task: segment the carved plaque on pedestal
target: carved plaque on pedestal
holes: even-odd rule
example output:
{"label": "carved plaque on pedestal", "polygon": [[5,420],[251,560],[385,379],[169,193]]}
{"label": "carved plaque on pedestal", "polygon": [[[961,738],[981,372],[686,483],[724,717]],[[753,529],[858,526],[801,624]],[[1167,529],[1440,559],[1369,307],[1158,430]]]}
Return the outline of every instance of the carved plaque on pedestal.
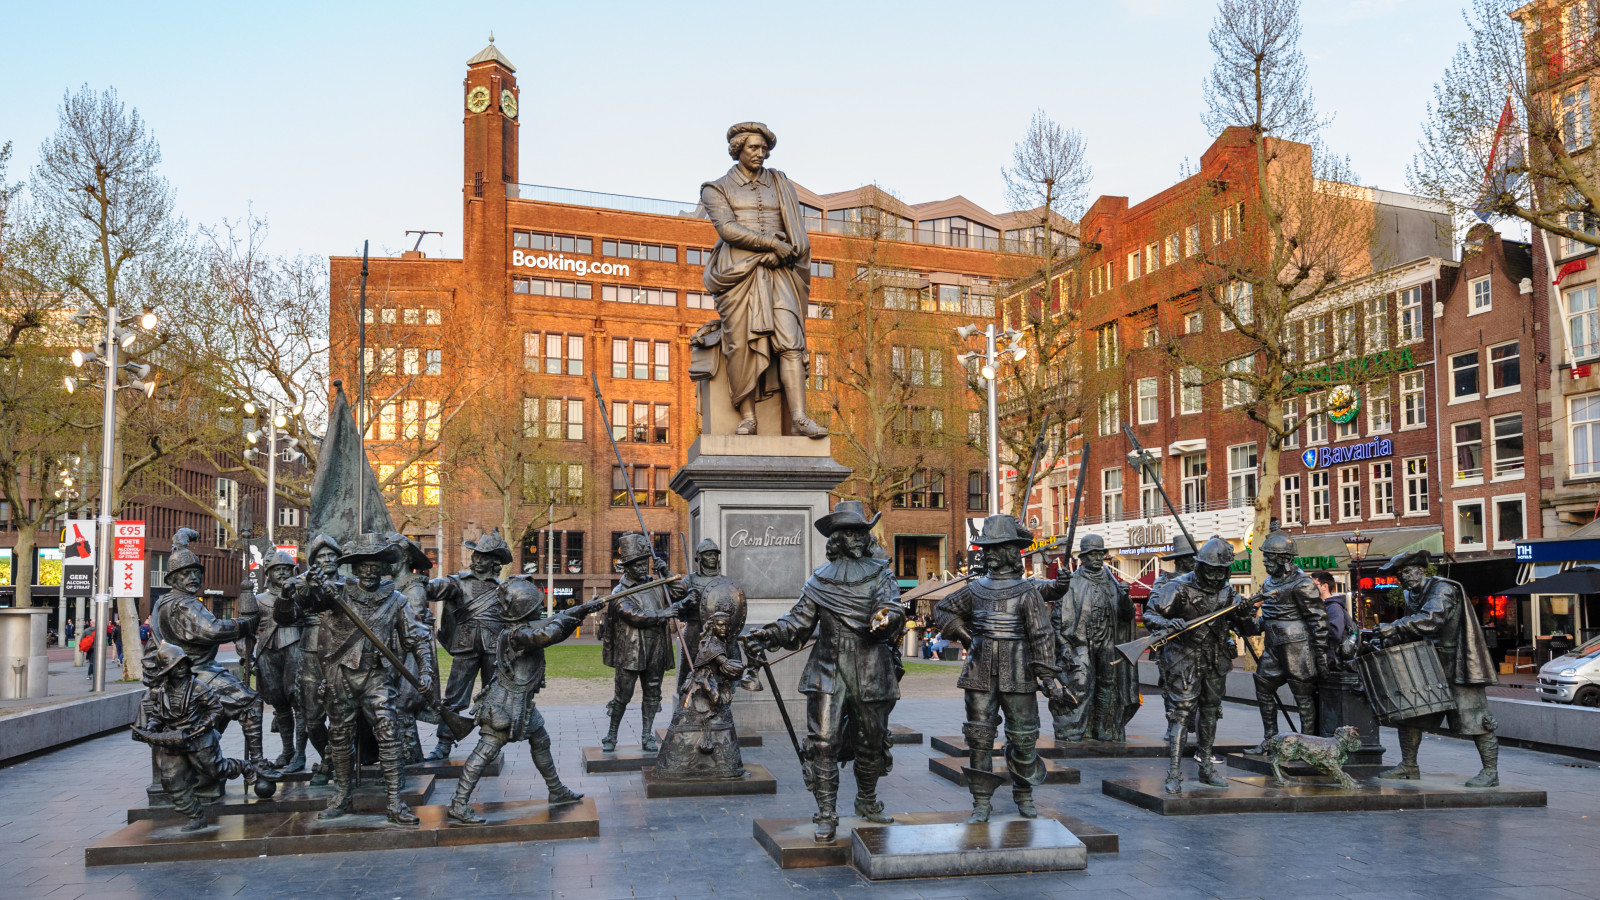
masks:
{"label": "carved plaque on pedestal", "polygon": [[809,526],[806,514],[799,511],[725,511],[723,532],[725,536],[724,555],[727,574],[744,588],[748,596],[763,598],[796,598],[812,567],[806,531]]}

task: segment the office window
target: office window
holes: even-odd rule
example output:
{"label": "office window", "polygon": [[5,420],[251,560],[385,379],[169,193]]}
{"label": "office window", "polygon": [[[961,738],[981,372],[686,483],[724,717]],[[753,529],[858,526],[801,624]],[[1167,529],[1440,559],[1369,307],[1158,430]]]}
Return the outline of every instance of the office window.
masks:
{"label": "office window", "polygon": [[430,375],[437,375],[442,374],[442,351],[438,349],[429,349],[424,351],[424,359],[423,374]]}
{"label": "office window", "polygon": [[1308,473],[1310,484],[1310,524],[1325,523],[1331,521],[1331,498],[1329,470],[1316,470]]}
{"label": "office window", "polygon": [[523,399],[523,421],[524,435],[530,439],[541,439],[579,441],[583,440],[583,413],[584,405],[581,399],[528,397]]}
{"label": "office window", "polygon": [[1297,328],[1296,324],[1292,322],[1286,322],[1281,327],[1279,337],[1279,346],[1285,361],[1292,363],[1299,361],[1299,346]]}
{"label": "office window", "polygon": [[812,390],[825,391],[830,388],[829,369],[829,355],[825,352],[818,351],[812,353],[807,378],[807,387]]}
{"label": "office window", "polygon": [[1186,314],[1184,318],[1186,334],[1197,334],[1203,331],[1204,320],[1203,313],[1199,311],[1195,311]]}
{"label": "office window", "polygon": [[1220,318],[1220,329],[1225,331],[1234,329],[1237,324],[1250,324],[1253,320],[1253,286],[1247,282],[1235,281],[1226,286],[1223,302],[1224,310]]}
{"label": "office window", "polygon": [[1283,402],[1284,429],[1285,433],[1280,447],[1288,449],[1293,448],[1298,448],[1300,443],[1299,427],[1300,423],[1299,412],[1299,404],[1297,400],[1288,400]]}
{"label": "office window", "polygon": [[1338,469],[1341,502],[1340,511],[1340,520],[1345,522],[1362,519],[1361,495],[1361,474],[1359,466],[1349,466]]}
{"label": "office window", "polygon": [[1115,322],[1095,329],[1096,362],[1098,370],[1104,370],[1116,366],[1119,361],[1119,349]]}
{"label": "office window", "polygon": [[1367,390],[1366,407],[1368,423],[1368,434],[1380,434],[1392,431],[1393,421],[1388,381],[1385,379],[1369,385]]}
{"label": "office window", "polygon": [[1492,308],[1492,290],[1490,277],[1484,276],[1470,281],[1468,286],[1469,300],[1467,315],[1469,316],[1488,311]]}
{"label": "office window", "polygon": [[1346,357],[1353,355],[1357,351],[1356,328],[1357,310],[1352,306],[1338,309],[1334,314],[1334,351],[1337,356]]}
{"label": "office window", "polygon": [[1257,493],[1258,463],[1256,443],[1250,443],[1228,447],[1229,479],[1229,497],[1230,505],[1236,508],[1251,505],[1254,501]]}
{"label": "office window", "polygon": [[1225,363],[1224,368],[1231,375],[1223,379],[1223,390],[1222,407],[1227,408],[1242,406],[1255,402],[1253,386],[1246,379],[1237,376],[1251,374],[1254,369],[1254,355],[1252,354]]}
{"label": "office window", "polygon": [[1424,427],[1426,422],[1424,387],[1424,372],[1419,371],[1400,374],[1401,420],[1401,430]]}
{"label": "office window", "polygon": [[1144,252],[1144,258],[1146,262],[1146,272],[1153,272],[1160,268],[1162,264],[1162,248],[1160,240],[1146,245]]}
{"label": "office window", "polygon": [[1187,453],[1181,457],[1182,473],[1182,503],[1185,512],[1196,512],[1204,510],[1206,502],[1208,465],[1206,452]]}
{"label": "office window", "polygon": [[513,236],[513,246],[518,248],[588,255],[593,255],[593,242],[591,238],[569,235],[534,232],[514,231]]}
{"label": "office window", "polygon": [[1597,305],[1597,292],[1594,283],[1564,292],[1569,346],[1575,363],[1600,358],[1600,309]]}
{"label": "office window", "polygon": [[1322,360],[1327,355],[1327,321],[1319,317],[1304,320],[1304,358],[1308,363]]}
{"label": "office window", "polygon": [[[714,294],[702,292],[689,291],[685,293],[685,307],[692,309],[715,310]],[[807,316],[813,318],[816,316]]]}
{"label": "office window", "polygon": [[1334,423],[1334,439],[1340,441],[1352,439],[1359,437],[1359,416],[1344,422]]}
{"label": "office window", "polygon": [[402,365],[402,374],[415,375],[421,374],[422,368],[422,351],[418,348],[405,348],[401,353]]}
{"label": "office window", "polygon": [[892,505],[897,508],[922,509],[945,509],[945,474],[941,471],[922,468],[914,471],[910,481],[903,490],[893,496]]}
{"label": "office window", "polygon": [[1185,256],[1192,256],[1199,252],[1200,248],[1200,226],[1197,224],[1191,224],[1185,231]]}
{"label": "office window", "polygon": [[404,400],[392,405],[397,411],[397,423],[402,438],[408,440],[426,439],[431,441],[439,438],[441,423],[441,405],[439,400]]}
{"label": "office window", "polygon": [[1141,255],[1139,251],[1135,251],[1127,254],[1127,280],[1132,281],[1140,277],[1142,273],[1141,260]]}
{"label": "office window", "polygon": [[602,256],[651,261],[676,262],[677,254],[675,246],[625,241],[602,240]]}
{"label": "office window", "polygon": [[1456,477],[1457,481],[1482,478],[1483,472],[1481,421],[1473,421],[1455,424],[1452,428]]}
{"label": "office window", "polygon": [[1099,436],[1108,436],[1117,434],[1120,430],[1119,392],[1113,391],[1102,395],[1099,400],[1098,413]]}
{"label": "office window", "polygon": [[[690,265],[701,266],[709,264],[713,249],[706,248],[689,247],[685,249],[685,262]],[[815,260],[812,267],[816,266]],[[813,272],[815,275],[815,268]]]}
{"label": "office window", "polygon": [[[531,504],[546,505],[553,503],[560,505],[583,505],[584,470],[582,464],[523,462],[522,492],[523,501]],[[538,539],[544,539],[541,532]]]}
{"label": "office window", "polygon": [[1406,515],[1426,515],[1429,511],[1428,474],[1428,464],[1427,457],[1410,457],[1403,462],[1406,494],[1405,503]]}
{"label": "office window", "polygon": [[1479,393],[1479,356],[1476,350],[1467,353],[1457,354],[1450,357],[1450,363],[1452,382],[1452,402],[1476,398]]}
{"label": "office window", "polygon": [[614,439],[620,442],[649,443],[669,443],[670,403],[652,403],[639,401],[612,400],[611,405],[611,424]]}
{"label": "office window", "polygon": [[1181,235],[1178,233],[1173,233],[1166,238],[1165,255],[1165,264],[1168,265],[1174,264],[1182,258],[1182,252]]}
{"label": "office window", "polygon": [[1566,152],[1572,153],[1589,146],[1592,141],[1592,123],[1589,90],[1586,83],[1560,94],[1559,102],[1559,112],[1561,119],[1561,135]]}
{"label": "office window", "polygon": [[1303,524],[1302,518],[1303,514],[1301,486],[1301,475],[1291,475],[1281,478],[1280,497],[1280,510],[1281,524],[1286,527]]}
{"label": "office window", "polygon": [[1400,292],[1400,325],[1397,336],[1399,345],[1414,344],[1422,339],[1422,287],[1406,288]]}
{"label": "office window", "polygon": [[1375,353],[1388,349],[1390,344],[1388,309],[1388,296],[1371,297],[1364,301],[1365,311],[1365,337],[1367,353]]}
{"label": "office window", "polygon": [[1493,443],[1492,448],[1493,477],[1497,479],[1508,478],[1520,478],[1525,474],[1523,424],[1521,412],[1494,418],[1491,422]]}
{"label": "office window", "polygon": [[525,371],[559,375],[583,375],[584,343],[582,335],[570,335],[555,333],[525,332],[523,342]]}
{"label": "office window", "polygon": [[592,285],[588,282],[578,282],[555,279],[514,276],[512,280],[513,284],[513,293],[518,294],[576,299],[592,299]]}
{"label": "office window", "polygon": [[1140,515],[1145,518],[1151,518],[1161,515],[1163,511],[1159,488],[1160,471],[1158,466],[1141,466],[1139,470],[1140,482]]}
{"label": "office window", "polygon": [[[633,465],[627,470],[616,466],[612,466],[612,489],[611,506],[626,507],[636,503],[642,507],[654,506],[663,507],[668,505],[668,485],[671,469],[664,467],[654,467],[643,465]],[[629,493],[631,485],[633,497],[631,503]],[[656,534],[655,538],[662,538],[666,535]]]}
{"label": "office window", "polygon": [[1371,464],[1371,501],[1373,517],[1393,517],[1395,513],[1394,478],[1394,469],[1392,461]]}
{"label": "office window", "polygon": [[1571,430],[1571,466],[1573,476],[1600,475],[1600,393],[1573,398],[1570,402],[1569,422]]}
{"label": "office window", "polygon": [[810,263],[810,269],[812,277],[819,278],[830,278],[834,277],[834,264],[830,262],[813,259]]}
{"label": "office window", "polygon": [[1141,346],[1145,348],[1155,348],[1160,346],[1160,329],[1156,324],[1150,324],[1141,329]]}
{"label": "office window", "polygon": [[1158,380],[1153,377],[1138,379],[1137,384],[1138,410],[1140,424],[1149,424],[1159,421],[1159,407],[1157,391]]}
{"label": "office window", "polygon": [[677,291],[653,288],[633,287],[621,285],[604,285],[602,289],[602,301],[661,306],[677,306]]}
{"label": "office window", "polygon": [[1195,414],[1201,412],[1202,404],[1202,377],[1200,368],[1187,366],[1180,369],[1181,392],[1180,403],[1180,414]]}
{"label": "office window", "polygon": [[613,338],[612,343],[612,378],[624,379],[667,381],[670,376],[670,342],[639,339]]}
{"label": "office window", "polygon": [[1122,491],[1123,487],[1122,469],[1119,467],[1103,469],[1101,475],[1101,507],[1103,520],[1109,522],[1121,520],[1123,513]]}
{"label": "office window", "polygon": [[1456,547],[1466,549],[1483,549],[1485,545],[1484,518],[1484,503],[1480,500],[1458,501],[1454,504],[1456,517],[1455,521]]}
{"label": "office window", "polygon": [[1489,348],[1489,358],[1491,373],[1490,392],[1513,391],[1521,386],[1520,369],[1520,354],[1518,342],[1513,341],[1508,343],[1495,346]]}
{"label": "office window", "polygon": [[1525,538],[1525,499],[1521,496],[1513,497],[1496,497],[1493,501],[1494,507],[1495,537],[1496,547],[1509,548],[1517,541]]}
{"label": "office window", "polygon": [[1327,443],[1329,438],[1329,420],[1324,411],[1326,396],[1325,391],[1307,394],[1306,401],[1307,445],[1317,445]]}

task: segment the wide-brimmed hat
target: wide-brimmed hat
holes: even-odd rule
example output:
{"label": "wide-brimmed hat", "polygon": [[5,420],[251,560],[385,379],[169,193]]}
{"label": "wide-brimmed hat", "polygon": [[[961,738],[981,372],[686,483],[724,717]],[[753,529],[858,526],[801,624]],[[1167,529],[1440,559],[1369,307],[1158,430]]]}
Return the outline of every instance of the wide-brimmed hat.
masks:
{"label": "wide-brimmed hat", "polygon": [[816,530],[826,536],[831,536],[834,532],[844,528],[870,529],[875,526],[881,517],[881,511],[869,520],[866,518],[864,506],[860,500],[845,500],[838,503],[831,513],[820,518],[814,524]]}
{"label": "wide-brimmed hat", "polygon": [[508,565],[512,560],[512,554],[509,547],[501,536],[497,526],[495,529],[474,541],[465,541],[463,546],[475,553],[483,553],[491,555],[502,565]]}
{"label": "wide-brimmed hat", "polygon": [[399,562],[402,554],[401,547],[389,540],[387,535],[376,533],[367,533],[360,535],[348,542],[338,562],[342,566],[351,566],[367,562],[376,562],[390,569]]}
{"label": "wide-brimmed hat", "polygon": [[1033,542],[1033,535],[1014,516],[1001,514],[988,516],[984,519],[981,534],[972,539],[972,544],[980,546],[992,546],[1013,544],[1025,547]]}
{"label": "wide-brimmed hat", "polygon": [[1078,553],[1092,552],[1094,551],[1105,552],[1107,548],[1103,536],[1091,533],[1083,536],[1080,540],[1078,549]]}
{"label": "wide-brimmed hat", "polygon": [[415,571],[426,572],[434,566],[434,562],[418,542],[402,534],[392,531],[387,538],[401,548],[402,552],[403,563],[406,569]]}
{"label": "wide-brimmed hat", "polygon": [[628,533],[621,536],[618,543],[619,563],[625,565],[642,558],[652,557],[655,553],[651,543],[642,533]]}
{"label": "wide-brimmed hat", "polygon": [[1180,534],[1174,538],[1172,552],[1163,556],[1163,560],[1174,560],[1195,555],[1195,549],[1186,535]]}
{"label": "wide-brimmed hat", "polygon": [[774,149],[776,144],[775,134],[764,123],[748,121],[729,126],[727,133],[727,140],[731,143],[736,136],[746,133],[756,133],[762,135],[766,141],[769,150]]}
{"label": "wide-brimmed hat", "polygon": [[168,569],[162,580],[170,586],[172,577],[181,571],[194,568],[203,569],[203,561],[187,546],[191,541],[200,537],[199,531],[185,527],[177,530],[172,539],[173,548],[168,558]]}
{"label": "wide-brimmed hat", "polygon": [[1417,566],[1426,569],[1431,563],[1431,554],[1426,550],[1419,549],[1394,556],[1377,571],[1381,573],[1396,573],[1409,566]]}

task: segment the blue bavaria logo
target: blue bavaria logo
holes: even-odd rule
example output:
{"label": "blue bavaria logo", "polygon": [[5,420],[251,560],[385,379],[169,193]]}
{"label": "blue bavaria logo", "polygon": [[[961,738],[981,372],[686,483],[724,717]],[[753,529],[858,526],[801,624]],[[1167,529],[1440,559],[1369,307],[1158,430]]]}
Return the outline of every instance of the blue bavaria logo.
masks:
{"label": "blue bavaria logo", "polygon": [[1315,449],[1308,449],[1302,452],[1301,459],[1303,464],[1308,468],[1316,468],[1317,453]]}

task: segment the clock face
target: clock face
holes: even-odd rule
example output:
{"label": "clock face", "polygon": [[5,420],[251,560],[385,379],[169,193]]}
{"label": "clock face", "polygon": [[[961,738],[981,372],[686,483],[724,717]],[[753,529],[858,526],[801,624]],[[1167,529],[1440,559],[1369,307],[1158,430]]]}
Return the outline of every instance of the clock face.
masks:
{"label": "clock face", "polygon": [[471,89],[467,96],[467,107],[471,113],[480,113],[486,110],[490,103],[490,93],[487,87],[480,85]]}
{"label": "clock face", "polygon": [[517,114],[517,103],[516,98],[512,91],[508,89],[504,89],[501,93],[501,108],[505,115],[511,118],[516,118]]}

